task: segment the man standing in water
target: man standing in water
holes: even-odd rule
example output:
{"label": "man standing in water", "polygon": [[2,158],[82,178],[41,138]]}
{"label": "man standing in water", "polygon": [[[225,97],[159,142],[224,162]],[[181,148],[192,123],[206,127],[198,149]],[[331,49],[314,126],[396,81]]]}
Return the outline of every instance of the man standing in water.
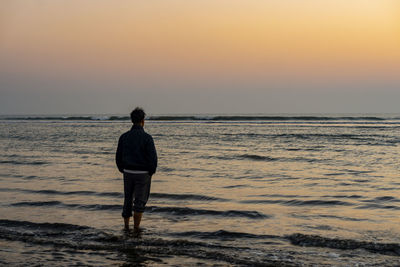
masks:
{"label": "man standing in water", "polygon": [[135,108],[130,115],[133,125],[131,130],[121,135],[119,139],[118,146],[116,153],[116,163],[119,170],[123,174],[124,182],[124,203],[122,215],[124,219],[125,229],[129,231],[129,222],[132,215],[132,204],[134,213],[134,230],[138,232],[142,216],[150,194],[151,176],[155,173],[157,166],[157,154],[152,136],[145,132],[143,128],[144,125],[145,113],[142,108]]}

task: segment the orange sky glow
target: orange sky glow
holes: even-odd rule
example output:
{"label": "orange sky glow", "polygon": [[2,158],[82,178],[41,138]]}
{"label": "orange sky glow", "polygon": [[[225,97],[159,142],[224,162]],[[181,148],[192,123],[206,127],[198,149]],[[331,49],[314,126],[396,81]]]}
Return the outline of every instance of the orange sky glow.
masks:
{"label": "orange sky glow", "polygon": [[325,0],[285,0],[281,1],[231,0],[186,1],[182,0],[115,1],[95,0],[73,1],[16,1],[2,1],[0,25],[0,72],[30,77],[49,78],[106,76],[116,80],[128,80],[134,77],[143,80],[149,79],[172,80],[239,80],[245,83],[250,81],[259,84],[277,84],[292,80],[298,83],[369,80],[399,82],[398,73],[400,66],[400,3],[396,0]]}
{"label": "orange sky glow", "polygon": [[146,1],[142,3],[135,1],[45,1],[42,5],[29,1],[22,1],[20,5],[11,3],[9,9],[17,11],[15,16],[8,14],[3,27],[2,56],[11,61],[16,57],[24,64],[36,64],[39,57],[44,66],[53,69],[55,63],[61,68],[72,64],[74,68],[111,68],[116,71],[123,71],[135,66],[162,71],[166,66],[172,72],[186,70],[198,71],[205,70],[234,72],[239,71],[258,72],[266,70],[312,72],[317,74],[326,68],[335,72],[391,71],[398,67],[400,62],[400,28],[396,1],[383,0],[373,1],[356,0],[350,1],[301,1],[297,0],[277,1],[229,1]]}

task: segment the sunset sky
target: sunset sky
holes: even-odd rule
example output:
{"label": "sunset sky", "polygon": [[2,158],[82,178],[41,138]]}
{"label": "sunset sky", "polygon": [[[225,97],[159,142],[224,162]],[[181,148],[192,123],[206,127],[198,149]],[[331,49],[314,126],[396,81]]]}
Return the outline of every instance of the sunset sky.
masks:
{"label": "sunset sky", "polygon": [[194,113],[352,113],[400,112],[400,0],[203,0],[199,1],[177,0],[116,1],[92,0],[2,0],[0,4],[0,114],[78,114],[127,113],[135,106],[142,106],[151,114]]}

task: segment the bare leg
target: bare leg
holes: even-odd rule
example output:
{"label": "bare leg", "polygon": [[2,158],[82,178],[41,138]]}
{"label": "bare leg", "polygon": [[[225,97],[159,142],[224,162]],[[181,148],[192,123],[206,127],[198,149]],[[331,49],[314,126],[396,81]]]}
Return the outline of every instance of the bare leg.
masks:
{"label": "bare leg", "polygon": [[130,217],[126,217],[124,218],[125,230],[129,230],[129,225]]}
{"label": "bare leg", "polygon": [[142,216],[143,213],[141,212],[134,212],[134,228],[135,230],[139,230],[139,228]]}

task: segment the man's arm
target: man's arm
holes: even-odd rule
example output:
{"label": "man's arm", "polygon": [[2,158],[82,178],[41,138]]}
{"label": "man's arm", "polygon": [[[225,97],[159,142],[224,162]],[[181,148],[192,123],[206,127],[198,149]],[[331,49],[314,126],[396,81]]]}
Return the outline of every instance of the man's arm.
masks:
{"label": "man's arm", "polygon": [[123,173],[123,168],[124,170],[122,162],[122,148],[123,150],[122,141],[122,136],[119,138],[118,145],[115,158],[116,162],[116,164],[120,172]]}
{"label": "man's arm", "polygon": [[157,165],[158,161],[156,149],[154,143],[153,138],[150,136],[148,143],[146,148],[150,166],[149,174],[152,175],[156,172]]}

